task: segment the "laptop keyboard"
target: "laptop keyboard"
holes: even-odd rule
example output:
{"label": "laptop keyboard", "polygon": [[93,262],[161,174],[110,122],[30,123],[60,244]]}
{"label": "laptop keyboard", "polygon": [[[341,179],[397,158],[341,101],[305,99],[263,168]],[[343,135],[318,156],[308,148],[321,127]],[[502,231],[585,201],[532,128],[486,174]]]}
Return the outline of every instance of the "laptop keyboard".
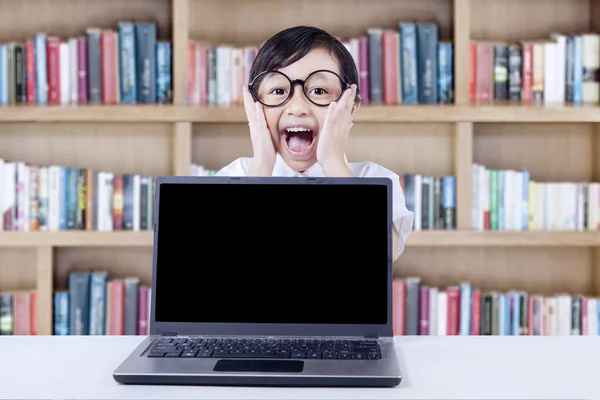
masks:
{"label": "laptop keyboard", "polygon": [[193,338],[162,338],[158,339],[147,355],[149,357],[201,358],[279,358],[312,359],[361,360],[369,359],[374,360],[382,358],[379,343],[375,340],[343,340],[321,339],[261,339],[221,338]]}

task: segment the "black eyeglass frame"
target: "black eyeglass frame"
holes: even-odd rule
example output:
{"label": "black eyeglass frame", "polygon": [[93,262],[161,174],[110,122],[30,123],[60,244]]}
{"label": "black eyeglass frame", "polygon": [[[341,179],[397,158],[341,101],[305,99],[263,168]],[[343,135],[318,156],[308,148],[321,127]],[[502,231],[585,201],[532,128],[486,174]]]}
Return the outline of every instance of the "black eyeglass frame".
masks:
{"label": "black eyeglass frame", "polygon": [[[339,96],[334,100],[332,102],[339,100],[343,94],[352,84],[345,82],[338,74],[333,71],[325,69],[321,69],[312,72],[304,79],[297,79],[291,80],[287,75],[280,71],[274,70],[269,70],[259,73],[248,85],[248,89],[255,100],[267,107],[278,107],[286,103],[291,98],[296,84],[300,85],[305,96],[309,101],[317,106],[323,107],[327,107],[330,103],[326,105],[319,104],[310,99],[310,98],[306,93],[304,85],[307,80],[314,74],[322,72],[326,72],[334,74],[340,81],[342,89]],[[261,101],[256,93],[254,85],[258,78],[268,73],[277,73],[285,77],[290,82],[290,91],[286,99],[276,105],[266,104]]]}

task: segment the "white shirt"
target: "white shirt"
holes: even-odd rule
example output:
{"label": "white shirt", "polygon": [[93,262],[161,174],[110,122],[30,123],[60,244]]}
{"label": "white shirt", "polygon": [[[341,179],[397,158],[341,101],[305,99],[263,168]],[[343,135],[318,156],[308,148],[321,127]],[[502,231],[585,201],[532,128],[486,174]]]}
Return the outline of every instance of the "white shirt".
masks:
{"label": "white shirt", "polygon": [[[389,177],[392,181],[392,195],[393,207],[392,216],[393,222],[399,234],[398,249],[394,261],[400,256],[404,249],[406,241],[411,233],[413,224],[414,214],[406,208],[405,198],[400,183],[400,179],[397,174],[373,162],[364,162],[348,163],[345,156],[346,163],[354,175],[358,177]],[[273,176],[324,177],[323,170],[317,162],[303,173],[294,170],[288,166],[278,153],[272,175]],[[231,163],[218,171],[217,176],[246,176],[253,158],[243,157],[235,160]]]}

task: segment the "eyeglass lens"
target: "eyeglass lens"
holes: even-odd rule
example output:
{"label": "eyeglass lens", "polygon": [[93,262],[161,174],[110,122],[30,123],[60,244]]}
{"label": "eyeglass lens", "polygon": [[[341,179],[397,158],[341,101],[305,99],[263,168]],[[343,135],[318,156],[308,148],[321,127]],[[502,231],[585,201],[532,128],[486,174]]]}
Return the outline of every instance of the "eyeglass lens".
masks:
{"label": "eyeglass lens", "polygon": [[[325,71],[319,71],[309,76],[304,84],[304,93],[311,101],[319,105],[327,106],[338,98],[342,91],[342,82],[336,74]],[[281,104],[287,99],[291,92],[290,81],[286,76],[281,73],[275,72],[269,72],[260,77],[258,82],[256,82],[256,94],[259,100],[264,104],[274,106]],[[294,89],[301,89],[297,87]]]}

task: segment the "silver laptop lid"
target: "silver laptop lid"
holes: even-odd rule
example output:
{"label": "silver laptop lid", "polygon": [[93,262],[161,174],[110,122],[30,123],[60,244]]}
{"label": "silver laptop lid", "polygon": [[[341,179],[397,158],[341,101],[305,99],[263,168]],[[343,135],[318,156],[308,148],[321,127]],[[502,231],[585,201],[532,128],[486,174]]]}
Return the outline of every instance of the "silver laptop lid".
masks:
{"label": "silver laptop lid", "polygon": [[169,177],[157,177],[155,188],[155,213],[150,334],[207,335],[379,336],[392,336],[392,181],[388,178],[208,177]]}

